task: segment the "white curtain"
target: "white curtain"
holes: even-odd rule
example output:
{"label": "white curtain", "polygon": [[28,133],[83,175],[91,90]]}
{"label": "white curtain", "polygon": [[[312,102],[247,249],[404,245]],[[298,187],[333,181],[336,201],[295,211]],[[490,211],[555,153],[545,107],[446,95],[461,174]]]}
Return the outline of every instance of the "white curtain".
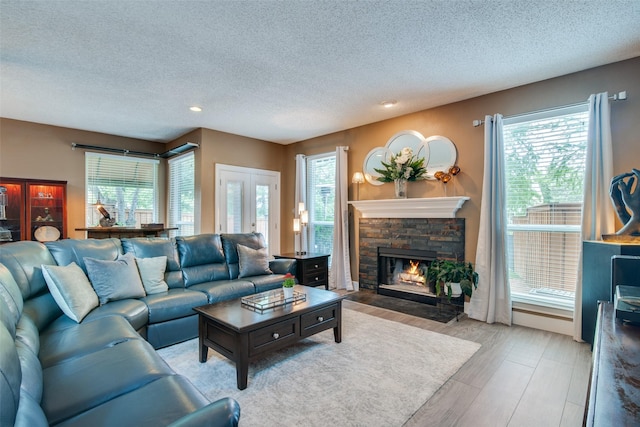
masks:
{"label": "white curtain", "polygon": [[[587,149],[582,220],[582,240],[601,240],[602,234],[615,234],[615,214],[612,208],[609,193],[610,182],[613,176],[612,143],[611,139],[610,112],[608,92],[593,94],[589,97],[589,118],[587,142]],[[574,339],[581,342],[582,316],[582,250],[581,252],[576,287],[574,313]]]}
{"label": "white curtain", "polygon": [[512,315],[511,306],[511,298],[507,274],[505,249],[506,221],[504,148],[502,115],[497,114],[493,117],[485,116],[484,172],[480,220],[475,267],[479,277],[478,288],[474,290],[468,310],[468,317],[489,323],[499,322],[511,326]]}
{"label": "white curtain", "polygon": [[351,278],[349,247],[349,226],[347,196],[348,189],[347,154],[348,147],[342,146],[337,146],[336,151],[335,197],[333,249],[329,274],[329,288],[336,289],[356,290]]}
{"label": "white curtain", "polygon": [[[299,218],[298,207],[300,202],[306,204],[306,156],[303,154],[297,154],[295,158],[296,168],[295,194],[294,207],[294,218]],[[302,249],[307,247],[307,236],[302,232],[299,240],[294,235],[294,252],[300,252]],[[293,227],[292,223],[289,227]],[[304,232],[307,229],[306,226]]]}

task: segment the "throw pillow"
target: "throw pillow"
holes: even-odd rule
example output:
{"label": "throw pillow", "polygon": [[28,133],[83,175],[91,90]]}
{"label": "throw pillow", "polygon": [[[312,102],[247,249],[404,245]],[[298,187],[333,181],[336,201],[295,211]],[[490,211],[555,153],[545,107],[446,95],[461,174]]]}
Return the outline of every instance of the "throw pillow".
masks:
{"label": "throw pillow", "polygon": [[135,258],[143,285],[147,295],[155,294],[165,292],[168,290],[168,285],[164,279],[164,276],[167,264],[167,256],[158,256],[160,257]]}
{"label": "throw pillow", "polygon": [[84,260],[90,282],[98,296],[100,305],[104,305],[110,301],[143,297],[146,295],[133,254],[128,253],[113,261],[100,260],[95,258],[85,257]]}
{"label": "throw pillow", "polygon": [[244,277],[268,274],[274,273],[270,270],[269,265],[267,248],[254,249],[240,244],[238,244],[237,249],[239,261],[239,278]]}
{"label": "throw pillow", "polygon": [[42,272],[51,294],[58,305],[67,316],[78,323],[92,310],[99,305],[98,297],[88,280],[83,270],[73,261],[70,265],[64,266],[42,265]]}

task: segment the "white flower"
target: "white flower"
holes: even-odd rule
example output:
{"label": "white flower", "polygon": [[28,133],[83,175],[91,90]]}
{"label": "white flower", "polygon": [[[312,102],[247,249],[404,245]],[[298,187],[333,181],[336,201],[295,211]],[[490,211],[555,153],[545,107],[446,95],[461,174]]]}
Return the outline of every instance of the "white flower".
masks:
{"label": "white flower", "polygon": [[397,156],[395,160],[396,164],[402,165],[406,163],[409,159],[409,156],[405,155],[406,154],[402,154],[398,156]]}
{"label": "white flower", "polygon": [[407,157],[408,158],[412,157],[413,155],[412,149],[408,147],[406,147],[402,149],[401,152],[402,155]]}
{"label": "white flower", "polygon": [[410,178],[413,171],[413,168],[409,167],[407,167],[404,173],[404,177],[405,179],[409,179]]}

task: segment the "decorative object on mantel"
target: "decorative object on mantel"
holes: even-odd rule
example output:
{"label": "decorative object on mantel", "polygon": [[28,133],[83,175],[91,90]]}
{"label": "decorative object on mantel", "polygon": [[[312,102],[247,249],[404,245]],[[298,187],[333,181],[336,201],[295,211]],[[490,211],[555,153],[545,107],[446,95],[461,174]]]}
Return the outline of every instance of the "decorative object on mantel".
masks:
{"label": "decorative object on mantel", "polygon": [[355,172],[353,175],[352,179],[352,183],[356,184],[356,193],[355,200],[359,200],[359,188],[360,184],[364,183],[365,179],[365,178],[362,172]]}
{"label": "decorative object on mantel", "polygon": [[349,202],[359,211],[362,218],[456,218],[456,213],[469,198],[468,196],[450,197],[415,198],[407,199],[389,199],[373,200],[353,201]]}
{"label": "decorative object on mantel", "polygon": [[404,147],[401,151],[396,154],[391,156],[388,162],[381,161],[382,168],[374,170],[380,174],[377,180],[383,182],[394,182],[395,194],[395,198],[407,198],[407,194],[406,185],[407,181],[414,181],[422,179],[426,171],[424,164],[424,158],[420,158],[414,155],[413,150],[409,147]]}
{"label": "decorative object on mantel", "polygon": [[448,170],[448,172],[440,171],[435,172],[434,176],[438,181],[442,181],[444,185],[444,192],[445,198],[447,195],[447,183],[455,176],[459,174],[461,170],[459,166],[453,164]]}
{"label": "decorative object on mantel", "polygon": [[624,173],[616,176],[612,179],[610,189],[610,196],[619,219],[625,225],[615,234],[602,236],[604,241],[633,242],[640,242],[640,169],[633,168],[631,172]]}

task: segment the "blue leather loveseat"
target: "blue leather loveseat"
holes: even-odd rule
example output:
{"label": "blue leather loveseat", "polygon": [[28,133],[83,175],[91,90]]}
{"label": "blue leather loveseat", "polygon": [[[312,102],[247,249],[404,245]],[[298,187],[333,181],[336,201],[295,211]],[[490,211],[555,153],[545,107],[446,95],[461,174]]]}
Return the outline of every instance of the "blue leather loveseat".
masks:
{"label": "blue leather loveseat", "polygon": [[[234,298],[281,286],[284,274],[296,270],[293,260],[274,260],[265,262],[258,253],[265,244],[260,234],[204,235],[172,239],[145,239],[63,240],[44,244],[26,241],[0,245],[0,426],[35,426],[55,425],[66,426],[104,425],[109,426],[233,426],[238,424],[241,409],[233,399],[225,398],[211,403],[185,378],[175,373],[153,350],[197,336],[197,318],[192,307]],[[134,293],[127,295],[133,287],[119,275],[127,265],[126,256],[137,261],[141,274],[146,261],[163,264],[158,288],[148,288],[144,276]],[[69,282],[75,284],[75,277],[85,276],[99,295],[77,301],[69,295]],[[98,281],[117,281],[106,291],[97,287]],[[63,281],[72,271],[74,280]],[[62,291],[52,284],[52,280],[62,287]],[[92,299],[94,306],[83,307]],[[78,315],[77,303],[84,312]]]}

